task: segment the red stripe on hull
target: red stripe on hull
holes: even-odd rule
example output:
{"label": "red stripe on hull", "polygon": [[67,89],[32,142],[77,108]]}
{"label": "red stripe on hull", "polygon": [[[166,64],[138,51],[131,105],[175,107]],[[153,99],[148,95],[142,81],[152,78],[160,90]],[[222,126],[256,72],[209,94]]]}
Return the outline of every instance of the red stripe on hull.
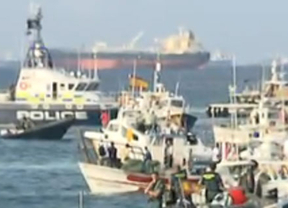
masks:
{"label": "red stripe on hull", "polygon": [[[104,59],[97,59],[97,61],[92,59],[82,59],[79,64],[81,69],[94,69],[95,64],[99,70],[112,69],[131,69],[133,68],[134,60],[130,60]],[[195,69],[199,68],[207,63],[207,60],[194,60],[192,61],[188,59],[182,59],[178,60],[173,59],[171,60],[167,59],[165,60],[161,60],[162,68],[176,69],[179,68],[191,68]],[[77,69],[78,67],[78,62],[79,61],[71,59],[69,60],[65,59],[67,60],[55,60],[56,65],[61,67],[68,68]],[[139,59],[141,60],[137,60],[137,68],[154,68],[156,63],[156,60],[151,60]]]}

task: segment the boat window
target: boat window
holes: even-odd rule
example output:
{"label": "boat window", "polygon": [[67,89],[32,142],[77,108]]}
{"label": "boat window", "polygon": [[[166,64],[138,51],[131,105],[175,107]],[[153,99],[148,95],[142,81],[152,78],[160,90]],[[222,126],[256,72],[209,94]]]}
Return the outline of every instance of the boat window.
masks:
{"label": "boat window", "polygon": [[127,129],[123,127],[122,126],[122,130],[121,133],[123,137],[126,137],[127,133]]}
{"label": "boat window", "polygon": [[98,86],[98,83],[97,82],[93,82],[89,84],[86,90],[87,91],[93,91],[97,90]]}
{"label": "boat window", "polygon": [[190,174],[197,175],[201,175],[205,172],[207,168],[211,163],[210,161],[206,161],[202,160],[204,161],[199,160],[195,160],[194,162],[193,160],[193,164],[190,168],[189,166],[189,170]]}
{"label": "boat window", "polygon": [[139,139],[137,135],[135,134],[133,134],[133,139],[134,141],[138,141]]}
{"label": "boat window", "polygon": [[71,90],[74,88],[74,84],[68,84],[68,89]]}
{"label": "boat window", "polygon": [[116,124],[110,124],[108,130],[110,131],[117,132],[119,128],[120,127]]}
{"label": "boat window", "polygon": [[257,140],[250,142],[249,146],[251,149],[255,149],[258,148],[262,143],[263,145],[263,142],[258,140]]}
{"label": "boat window", "polygon": [[63,84],[60,84],[60,88],[61,90],[65,90],[65,84],[61,83]]}
{"label": "boat window", "polygon": [[245,173],[248,167],[247,167],[240,165],[234,165],[236,166],[232,166],[228,167],[229,174],[235,177],[235,176],[239,176],[238,177],[242,175],[244,174],[242,173]]}
{"label": "boat window", "polygon": [[167,106],[167,103],[169,102],[165,101],[161,101],[159,105],[160,107],[161,108]]}
{"label": "boat window", "polygon": [[177,107],[181,107],[179,108],[183,107],[183,101],[181,100],[171,100],[171,106]]}
{"label": "boat window", "polygon": [[198,144],[198,140],[196,136],[197,135],[187,135],[187,141],[189,145],[197,145]]}
{"label": "boat window", "polygon": [[87,83],[79,83],[77,87],[76,86],[76,91],[83,91],[87,85]]}
{"label": "boat window", "polygon": [[268,114],[268,118],[271,119],[278,119],[279,117],[279,113],[277,112],[269,112]]}

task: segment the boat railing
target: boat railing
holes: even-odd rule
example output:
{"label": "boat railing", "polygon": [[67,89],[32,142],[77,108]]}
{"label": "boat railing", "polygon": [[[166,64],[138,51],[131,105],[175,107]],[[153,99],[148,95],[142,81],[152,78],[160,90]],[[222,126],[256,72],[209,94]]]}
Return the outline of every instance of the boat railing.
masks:
{"label": "boat railing", "polygon": [[[94,140],[85,137],[84,134],[85,131],[84,130],[80,130],[80,135],[81,140],[80,145],[82,151],[83,149],[84,157],[86,158],[84,158],[86,162],[97,164],[99,156],[98,155],[97,148],[98,150],[98,145],[103,145],[106,147],[108,147],[111,143],[112,141],[103,140],[102,138],[96,139],[92,139]],[[130,154],[130,156],[134,159],[138,159],[143,160],[145,155],[144,151],[142,147],[129,144]],[[121,142],[113,141],[114,145],[118,148],[116,149],[121,148],[119,149],[125,148],[126,144]],[[92,149],[93,154],[91,157],[91,153],[90,151]]]}

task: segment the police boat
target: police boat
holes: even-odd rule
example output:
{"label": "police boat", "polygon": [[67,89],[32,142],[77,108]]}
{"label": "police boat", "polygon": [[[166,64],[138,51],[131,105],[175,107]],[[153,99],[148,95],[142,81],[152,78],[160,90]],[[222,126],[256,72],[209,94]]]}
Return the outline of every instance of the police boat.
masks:
{"label": "police boat", "polygon": [[114,97],[106,95],[98,90],[99,81],[96,69],[89,71],[89,76],[84,74],[79,71],[73,72],[56,68],[53,64],[52,58],[41,37],[41,22],[42,16],[41,7],[35,9],[34,13],[27,21],[27,26],[28,30],[27,35],[30,39],[30,45],[27,52],[26,57],[19,72],[17,82],[6,92],[0,94],[0,125],[4,127],[10,124],[14,124],[24,117],[31,119],[35,124],[61,120],[71,116],[75,118],[74,125],[92,125],[94,126],[101,125],[101,114],[104,112],[111,117],[116,117],[118,109],[118,103]]}
{"label": "police boat", "polygon": [[1,130],[0,135],[1,138],[6,139],[26,139],[53,140],[59,140],[63,138],[63,137],[74,122],[74,117],[70,117],[65,119],[61,120],[54,121],[52,122],[35,125],[31,122],[32,125],[28,128],[23,128],[20,126],[15,126],[15,128],[9,129]]}

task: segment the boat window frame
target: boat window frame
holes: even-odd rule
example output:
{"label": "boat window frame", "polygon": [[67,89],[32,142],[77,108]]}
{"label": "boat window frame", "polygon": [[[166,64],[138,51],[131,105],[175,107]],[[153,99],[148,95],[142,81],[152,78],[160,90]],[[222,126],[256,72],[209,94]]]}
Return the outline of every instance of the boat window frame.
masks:
{"label": "boat window frame", "polygon": [[[179,108],[183,108],[184,106],[184,101],[180,99],[170,99],[170,103],[169,101],[170,105],[170,106]],[[172,104],[174,103],[177,102],[177,105],[174,105]],[[178,105],[181,101],[181,106]]]}
{"label": "boat window frame", "polygon": [[96,91],[98,89],[99,85],[99,83],[97,82],[92,82],[88,84],[85,90],[86,91]]}
{"label": "boat window frame", "polygon": [[113,132],[118,132],[120,127],[119,124],[114,123],[110,123],[112,124],[109,124],[108,129],[108,131]]}
{"label": "boat window frame", "polygon": [[[73,90],[75,87],[75,83],[69,83],[68,86],[68,90]],[[72,86],[72,87],[71,88],[71,86]]]}
{"label": "boat window frame", "polygon": [[87,83],[85,82],[81,82],[79,83],[78,83],[75,89],[75,91],[85,91],[86,87],[87,87]]}
{"label": "boat window frame", "polygon": [[64,83],[59,83],[60,87],[61,92],[62,91],[65,91],[66,89],[66,84]]}

